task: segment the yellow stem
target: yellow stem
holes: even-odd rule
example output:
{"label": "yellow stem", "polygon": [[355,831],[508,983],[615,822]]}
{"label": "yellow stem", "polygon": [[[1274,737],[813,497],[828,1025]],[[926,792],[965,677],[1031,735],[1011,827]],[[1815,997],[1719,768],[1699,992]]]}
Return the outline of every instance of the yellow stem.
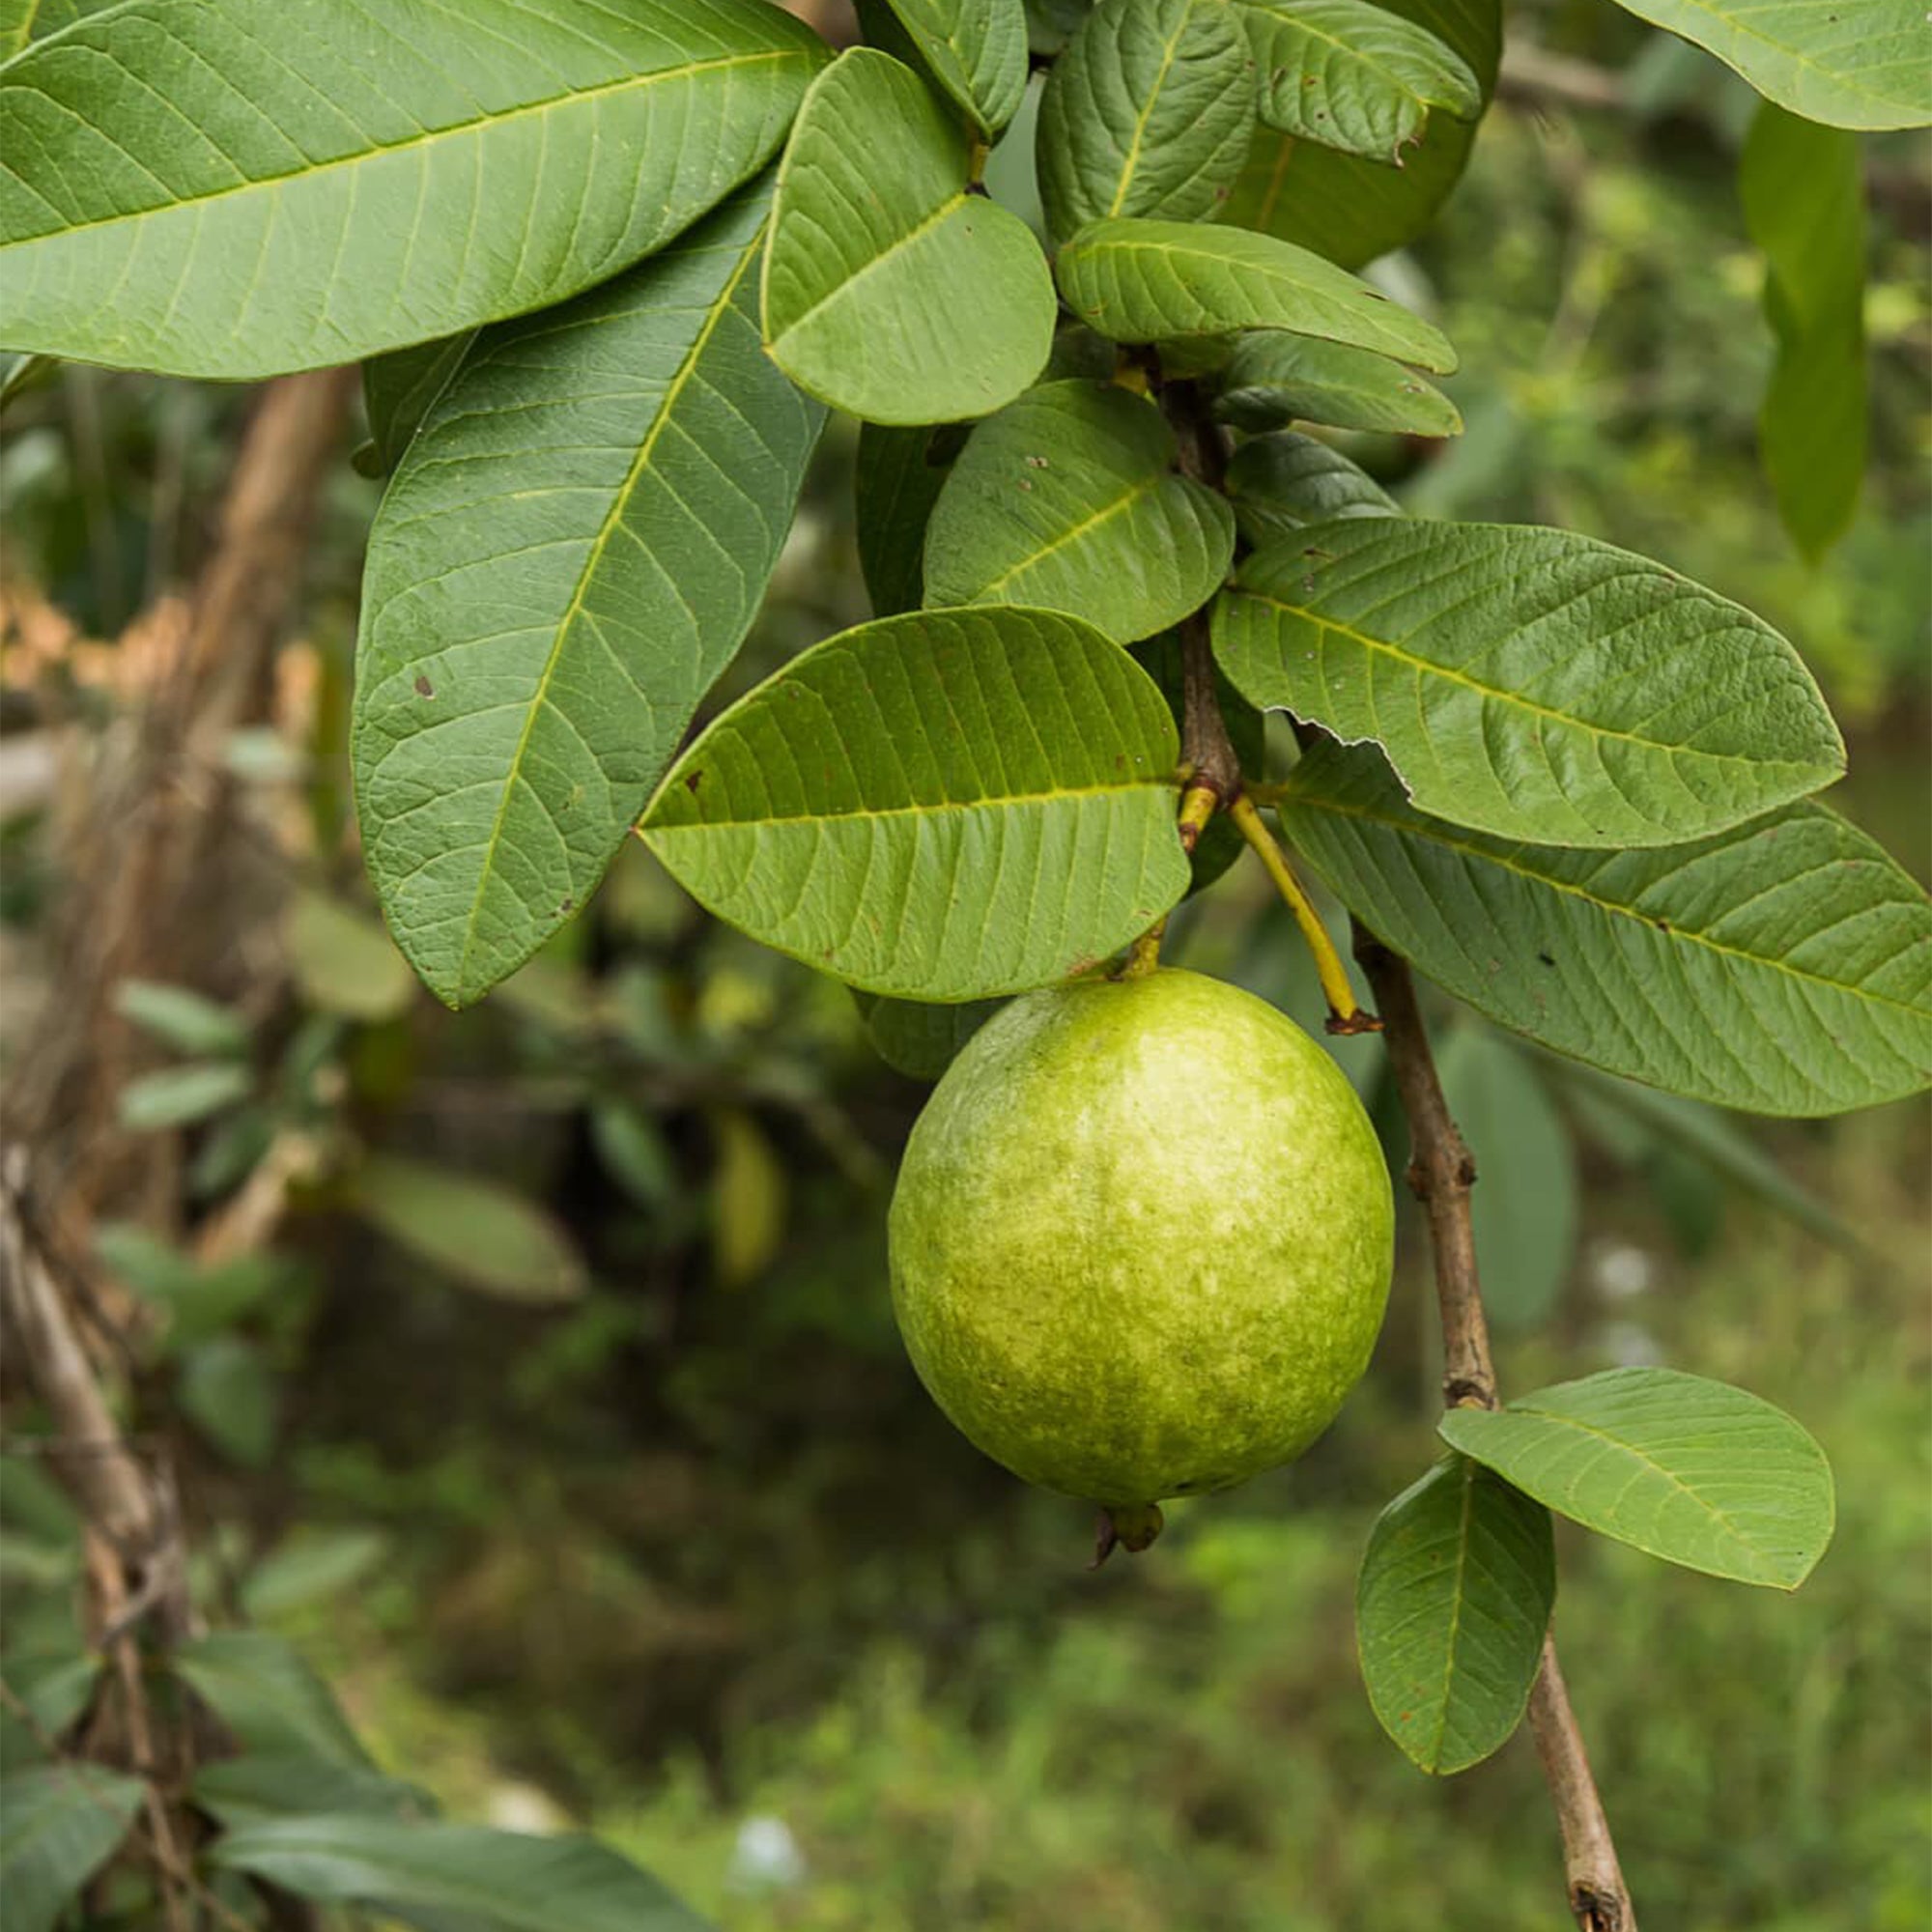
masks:
{"label": "yellow stem", "polygon": [[1287,854],[1262,819],[1251,798],[1238,795],[1228,807],[1231,817],[1261,861],[1289,906],[1313,955],[1321,983],[1330,1009],[1329,1031],[1337,1033],[1378,1031],[1381,1023],[1357,1004],[1345,967],[1327,931],[1292,868]]}

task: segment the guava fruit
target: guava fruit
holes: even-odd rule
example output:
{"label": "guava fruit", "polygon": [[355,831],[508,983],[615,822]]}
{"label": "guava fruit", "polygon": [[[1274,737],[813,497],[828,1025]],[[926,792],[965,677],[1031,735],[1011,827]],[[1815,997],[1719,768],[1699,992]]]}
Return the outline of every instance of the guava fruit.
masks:
{"label": "guava fruit", "polygon": [[1348,1079],[1315,1041],[1269,1005],[1238,988],[1188,971],[1162,969],[1136,980],[1081,981],[1017,998],[972,1037],[940,1081],[910,1135],[889,1217],[895,1312],[914,1367],[940,1407],[980,1449],[1027,1481],[1099,1504],[1132,1548],[1158,1530],[1157,1499],[1223,1490],[1299,1455],[1327,1426],[1366,1368],[1381,1322],[1392,1270],[1393,1207],[1389,1174],[1375,1132]]}

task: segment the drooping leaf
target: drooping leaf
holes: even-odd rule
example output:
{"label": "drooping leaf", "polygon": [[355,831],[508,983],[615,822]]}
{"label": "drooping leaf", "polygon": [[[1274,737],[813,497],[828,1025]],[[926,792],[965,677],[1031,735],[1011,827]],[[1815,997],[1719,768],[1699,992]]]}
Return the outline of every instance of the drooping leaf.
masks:
{"label": "drooping leaf", "polygon": [[1455,353],[1437,330],[1340,269],[1304,249],[1245,229],[1141,219],[1106,219],[1090,224],[1062,248],[1055,266],[1064,297],[1080,318],[1114,340],[1138,343],[1272,327],[1340,341],[1440,373],[1455,368]]}
{"label": "drooping leaf", "polygon": [[352,748],[366,860],[395,940],[430,987],[453,1007],[473,1000],[518,966],[589,897],[709,687],[739,647],[782,543],[823,412],[794,392],[759,350],[752,291],[766,217],[766,189],[754,185],[676,245],[575,303],[486,333],[410,445],[375,523],[365,581]]}
{"label": "drooping leaf", "polygon": [[1243,10],[1260,74],[1260,118],[1272,128],[1329,149],[1395,165],[1419,140],[1433,109],[1458,120],[1473,121],[1483,109],[1483,90],[1465,58],[1425,26],[1368,0],[1250,0]]}
{"label": "drooping leaf", "polygon": [[1011,122],[1025,90],[1028,74],[1028,29],[1023,0],[888,0],[892,10],[937,85],[970,120],[982,137],[991,141]]}
{"label": "drooping leaf", "polygon": [[1192,220],[1209,215],[1242,165],[1256,121],[1253,64],[1236,11],[1223,0],[1100,0],[1050,71],[1042,98],[1037,147],[1040,195],[1050,236],[1062,242],[1091,221],[1122,215]]}
{"label": "drooping leaf", "polygon": [[860,429],[855,467],[855,524],[861,567],[876,618],[920,609],[923,599],[923,554],[928,520],[967,434],[962,425],[891,426],[867,423]]}
{"label": "drooping leaf", "polygon": [[469,1915],[499,1932],[706,1932],[706,1924],[659,1883],[608,1847],[584,1836],[547,1837],[434,1822],[406,1822],[351,1812],[270,1819],[222,1835],[210,1855],[221,1866],[249,1873],[301,1896],[326,1901]]}
{"label": "drooping leaf", "polygon": [[1227,574],[1235,545],[1234,517],[1221,495],[1176,471],[1177,440],[1157,406],[1117,384],[1071,381],[1040,385],[978,425],[943,485],[926,528],[923,577],[927,606],[1009,603],[1077,614],[1122,643],[1162,631],[1205,604]]}
{"label": "drooping leaf", "polygon": [[98,1767],[69,1762],[19,1770],[0,1780],[0,1897],[4,1897],[7,1932],[51,1932],[83,1886],[119,1846],[141,1804],[146,1787],[141,1779]]}
{"label": "drooping leaf", "polygon": [[1050,351],[1055,316],[1050,277],[1035,237],[1012,213],[969,191],[968,138],[911,70],[881,52],[861,46],[845,53],[812,83],[780,169],[773,227],[763,270],[762,332],[772,357],[805,390],[867,421],[926,424],[981,416],[1009,403],[1037,376]]}
{"label": "drooping leaf", "polygon": [[1548,1511],[1476,1463],[1452,1454],[1392,1502],[1377,1520],[1365,1553],[1356,1591],[1357,1647],[1370,1702],[1384,1729],[1421,1771],[1451,1776],[1492,1754],[1516,1731],[1536,1676],[1555,1594],[1553,1539]]}
{"label": "drooping leaf", "polygon": [[1776,342],[1776,355],[1759,414],[1760,449],[1782,522],[1802,551],[1815,561],[1846,528],[1856,510],[1866,454],[1868,404],[1863,320],[1866,231],[1859,142],[1855,135],[1804,121],[1766,101],[1754,117],[1740,161],[1740,190],[1748,231],[1767,261],[1763,306]]}
{"label": "drooping leaf", "polygon": [[478,331],[467,328],[455,334],[369,358],[362,368],[363,396],[372,440],[366,462],[358,452],[357,466],[370,475],[385,475],[393,469],[430,410],[475,341]]}
{"label": "drooping leaf", "polygon": [[1555,1304],[1575,1258],[1578,1217],[1577,1181],[1571,1131],[1525,1055],[1490,1028],[1464,1025],[1451,1033],[1439,1056],[1440,1077],[1448,1102],[1475,1160],[1478,1180],[1471,1212],[1484,1301],[1491,1323],[1501,1329],[1528,1329],[1546,1319]]}
{"label": "drooping leaf", "polygon": [[1245,440],[1229,460],[1226,482],[1241,536],[1258,548],[1296,538],[1305,526],[1340,518],[1400,516],[1402,507],[1352,460],[1321,440],[1288,430]]}
{"label": "drooping leaf", "polygon": [[1844,128],[1873,130],[1932,125],[1932,52],[1928,52],[1925,11],[1916,0],[1619,0],[1628,11],[1704,48],[1744,76],[1760,94],[1804,119]]}
{"label": "drooping leaf", "polygon": [[1830,1542],[1835,1514],[1832,1475],[1820,1446],[1793,1418],[1760,1398],[1717,1380],[1665,1368],[1615,1370],[1542,1389],[1492,1412],[1463,1407],[1447,1411],[1437,1427],[1444,1439],[1548,1507],[1594,1530],[1683,1567],[1746,1582],[1795,1590],[1809,1573]]}
{"label": "drooping leaf", "polygon": [[721,716],[672,769],[645,815],[642,832],[659,860],[711,911],[764,943],[866,989],[945,1003],[988,997],[1052,982],[1099,962],[1155,922],[1184,892],[1189,872],[1175,828],[1179,738],[1160,694],[1129,657],[1094,628],[1061,613],[991,607],[916,613],[865,625],[811,648]]}
{"label": "drooping leaf", "polygon": [[183,1053],[212,1056],[239,1056],[247,1052],[250,1037],[248,1026],[239,1013],[186,987],[136,979],[121,980],[114,993],[115,1011],[159,1041]]}
{"label": "drooping leaf", "polygon": [[575,1299],[584,1289],[583,1264],[564,1228],[543,1208],[506,1187],[454,1170],[397,1155],[381,1154],[365,1160],[353,1179],[350,1206],[412,1254],[461,1284],[513,1301],[542,1304]]}
{"label": "drooping leaf", "polygon": [[[1260,129],[1233,192],[1222,208],[1220,218],[1304,246],[1346,268],[1356,268],[1411,242],[1428,227],[1463,173],[1474,138],[1475,123],[1438,114],[1431,116],[1419,144],[1406,152],[1400,168],[1336,152],[1269,128]],[[1428,29],[1460,56],[1477,79],[1485,106],[1493,89],[1501,46],[1501,0],[1378,0],[1384,11]]]}
{"label": "drooping leaf", "polygon": [[1258,705],[1288,710],[1345,741],[1380,743],[1421,810],[1502,837],[1578,846],[1670,845],[1734,825],[1832,783],[1844,771],[1843,744],[1812,679],[1792,646],[1754,615],[1650,561],[1570,532],[1535,527],[1356,518],[1312,526],[1249,557],[1214,611],[1215,653],[1235,682]]}
{"label": "drooping leaf", "polygon": [[1386,358],[1334,343],[1274,331],[1262,331],[1239,338],[1222,377],[1214,407],[1218,418],[1248,432],[1275,430],[1298,420],[1355,430],[1434,437],[1461,434],[1462,418],[1454,403],[1413,372]]}
{"label": "drooping leaf", "polygon": [[352,1770],[373,1771],[375,1767],[344,1717],[330,1690],[288,1643],[261,1632],[223,1631],[191,1639],[175,1651],[173,1667],[212,1708],[244,1751],[270,1756],[293,1755]]}
{"label": "drooping leaf", "polygon": [[977,1001],[959,1005],[939,1005],[857,993],[869,1039],[882,1060],[897,1071],[917,1080],[937,1081],[968,1040],[1005,1003],[999,1000]]}
{"label": "drooping leaf", "polygon": [[1293,773],[1280,810],[1291,839],[1362,921],[1429,977],[1500,1024],[1603,1069],[1714,1104],[1772,1115],[1823,1116],[1901,1097],[1932,1084],[1932,906],[1917,884],[1863,833],[1812,801],[1690,845],[1629,851],[1578,851],[1516,843],[1459,829],[1415,811],[1378,753],[1327,745],[1305,756]]}
{"label": "drooping leaf", "polygon": [[560,300],[660,246],[760,166],[777,146],[824,51],[814,35],[779,9],[744,0],[555,0],[536,11],[515,0],[472,0],[455,14],[431,0],[278,0],[270,22],[255,0],[128,0],[25,50],[0,73],[0,120],[14,132],[0,162],[0,343],[87,360],[233,380],[344,362]]}

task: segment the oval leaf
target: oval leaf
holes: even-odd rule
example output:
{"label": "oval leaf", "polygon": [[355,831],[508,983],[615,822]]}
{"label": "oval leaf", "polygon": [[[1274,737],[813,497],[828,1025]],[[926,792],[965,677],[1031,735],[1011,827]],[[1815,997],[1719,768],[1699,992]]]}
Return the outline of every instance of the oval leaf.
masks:
{"label": "oval leaf", "polygon": [[1694,1098],[1769,1115],[1823,1116],[1897,1098],[1932,1085],[1932,906],[1917,884],[1864,834],[1813,802],[1688,846],[1607,853],[1521,845],[1461,830],[1415,812],[1378,753],[1325,745],[1297,764],[1280,808],[1288,835],[1355,915],[1428,976],[1499,1023],[1593,1065]]}
{"label": "oval leaf", "polygon": [[1402,508],[1378,484],[1348,457],[1318,439],[1285,431],[1244,440],[1229,460],[1226,481],[1240,532],[1251,545],[1263,546],[1296,537],[1306,526],[1339,518],[1400,516]]}
{"label": "oval leaf", "polygon": [[1418,143],[1433,107],[1460,120],[1472,121],[1483,109],[1482,90],[1466,60],[1428,28],[1366,0],[1253,0],[1243,9],[1260,73],[1260,118],[1274,129],[1341,152],[1399,165],[1403,149]]}
{"label": "oval leaf", "polygon": [[1190,873],[1175,826],[1179,737],[1158,689],[1121,648],[1086,624],[1058,613],[1001,608],[922,612],[865,625],[813,647],[721,716],[675,766],[647,811],[641,831],[658,858],[711,911],[757,939],[865,989],[954,1003],[1031,988],[1090,968],[1139,935],[1182,895]]}
{"label": "oval leaf", "polygon": [[1356,1587],[1357,1649],[1371,1704],[1387,1733],[1421,1770],[1437,1775],[1457,1774],[1493,1753],[1516,1731],[1535,1679],[1555,1594],[1553,1537],[1548,1511],[1476,1463],[1452,1455],[1385,1508],[1373,1529]]}
{"label": "oval leaf", "polygon": [[849,50],[820,76],[809,93],[780,170],[775,218],[763,272],[763,330],[772,358],[806,390],[865,420],[923,425],[986,414],[1009,402],[1036,379],[1050,353],[1056,312],[1049,274],[1035,237],[1014,214],[967,190],[971,164],[966,137],[911,70],[881,52],[864,47]]}
{"label": "oval leaf", "polygon": [[1239,338],[1221,381],[1214,412],[1222,420],[1249,432],[1280,429],[1296,420],[1371,432],[1439,437],[1460,435],[1463,424],[1454,403],[1413,372],[1386,358],[1342,345],[1275,331],[1262,331]]}
{"label": "oval leaf", "polygon": [[1209,215],[1244,163],[1256,118],[1252,58],[1233,9],[1222,0],[1101,0],[1051,70],[1042,95],[1037,147],[1039,192],[1050,235],[1062,241],[1092,220],[1122,215],[1160,216],[1185,221]]}
{"label": "oval leaf", "polygon": [[1768,1402],[1719,1381],[1669,1369],[1619,1369],[1540,1390],[1496,1411],[1452,1408],[1437,1425],[1442,1438],[1548,1507],[1587,1527],[1690,1570],[1750,1583],[1794,1590],[1810,1573],[1830,1541],[1835,1513],[1831,1472],[1821,1448],[1796,1421]]}
{"label": "oval leaf", "polygon": [[1138,219],[1111,219],[1093,222],[1063,248],[1056,263],[1062,293],[1078,317],[1116,341],[1140,343],[1261,328],[1282,329],[1348,343],[1440,373],[1455,368],[1455,353],[1437,330],[1348,273],[1304,249],[1237,228]]}
{"label": "oval leaf", "polygon": [[1285,709],[1349,742],[1380,743],[1421,810],[1497,835],[1582,847],[1671,844],[1724,829],[1832,783],[1844,771],[1843,744],[1810,675],[1786,640],[1751,613],[1644,559],[1570,532],[1529,527],[1355,519],[1314,526],[1249,558],[1214,611],[1215,653],[1237,687],[1263,707]]}
{"label": "oval leaf", "polygon": [[656,249],[762,164],[782,136],[824,49],[796,19],[752,0],[635,0],[620,10],[585,0],[472,0],[457,14],[430,0],[278,0],[270,23],[256,0],[129,0],[30,48],[0,72],[0,121],[14,130],[0,173],[0,334],[13,347],[172,373],[240,380],[351,360],[556,301]]}
{"label": "oval leaf", "polygon": [[711,684],[737,651],[784,538],[823,412],[794,392],[759,350],[752,285],[765,222],[764,191],[752,189],[667,252],[565,308],[504,327],[481,340],[411,445],[378,515],[367,564],[352,746],[365,855],[395,941],[426,982],[452,1007],[474,1000],[527,958],[590,895]]}
{"label": "oval leaf", "polygon": [[1027,19],[1023,0],[888,0],[892,10],[935,83],[967,116],[983,138],[992,139],[1011,121],[1025,93],[1029,71]]}
{"label": "oval leaf", "polygon": [[1156,405],[1117,385],[1072,381],[1041,385],[978,426],[945,483],[927,526],[923,568],[927,605],[1011,604],[1065,611],[1081,616],[1122,643],[1160,632],[1205,604],[1227,574],[1235,544],[1234,517],[1220,494],[1175,471],[1176,439]]}

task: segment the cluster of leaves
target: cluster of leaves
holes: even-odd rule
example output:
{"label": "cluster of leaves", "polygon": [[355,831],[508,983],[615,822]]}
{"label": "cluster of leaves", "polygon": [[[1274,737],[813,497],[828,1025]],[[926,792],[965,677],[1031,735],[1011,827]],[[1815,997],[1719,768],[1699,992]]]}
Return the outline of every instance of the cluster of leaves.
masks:
{"label": "cluster of leaves", "polygon": [[[838,60],[796,21],[753,0],[477,0],[456,23],[431,0],[122,1],[8,26],[0,111],[18,135],[0,169],[0,341],[22,353],[230,379],[365,359],[374,467],[393,469],[368,553],[353,745],[364,852],[393,935],[426,982],[454,1006],[479,998],[581,909],[634,824],[668,869],[719,917],[867,994],[874,1037],[907,1036],[935,1067],[961,1029],[905,1003],[962,1008],[1094,969],[1152,926],[1199,881],[1174,827],[1183,771],[1171,631],[1210,645],[1238,724],[1279,709],[1322,734],[1277,793],[1281,829],[1354,915],[1469,1006],[1564,1055],[1683,1096],[1774,1114],[1830,1114],[1918,1090],[1932,1068],[1932,911],[1900,868],[1814,796],[1843,769],[1838,732],[1795,651],[1765,623],[1658,565],[1555,529],[1417,524],[1306,425],[1444,435],[1456,415],[1425,379],[1456,364],[1442,333],[1348,270],[1417,233],[1451,187],[1494,78],[1501,28],[1493,0],[1123,0],[1031,11],[1018,0],[894,0]],[[1553,1590],[1547,1510],[1715,1574],[1792,1586],[1830,1532],[1830,1478],[1797,1425],[1720,1384],[1649,1372],[1543,1390],[1502,1412],[1445,1418],[1453,1459],[1391,1506],[1363,1574],[1363,1654],[1378,1714],[1420,1764],[1448,1771],[1493,1749],[1520,1713]],[[517,1922],[515,1885],[568,1889],[537,1847],[506,1877],[479,1841],[440,1865],[433,1822],[368,1818],[301,1781],[295,1816],[237,1827],[215,1859],[315,1895]],[[1862,128],[1930,120],[1911,10],[1895,0],[1786,10],[1635,6],[1712,48],[1794,114]],[[878,617],[805,652],[677,750],[756,612],[828,406],[866,423],[858,519]],[[1785,360],[1766,419],[1776,473],[1809,462],[1785,396],[1858,352],[1841,276],[1818,298],[1777,183],[1798,146],[1769,132],[1758,213]],[[1040,238],[985,191],[987,153],[1020,115],[1035,60]],[[243,1097],[220,1046],[135,1101],[175,1120]],[[1804,201],[1812,226],[1842,214],[1843,177]],[[423,1189],[406,1174],[371,1197],[378,1221]],[[1244,439],[1221,469],[1208,413]],[[611,1923],[673,1909],[618,1898]],[[464,1871],[459,1895],[410,1873]]]}

